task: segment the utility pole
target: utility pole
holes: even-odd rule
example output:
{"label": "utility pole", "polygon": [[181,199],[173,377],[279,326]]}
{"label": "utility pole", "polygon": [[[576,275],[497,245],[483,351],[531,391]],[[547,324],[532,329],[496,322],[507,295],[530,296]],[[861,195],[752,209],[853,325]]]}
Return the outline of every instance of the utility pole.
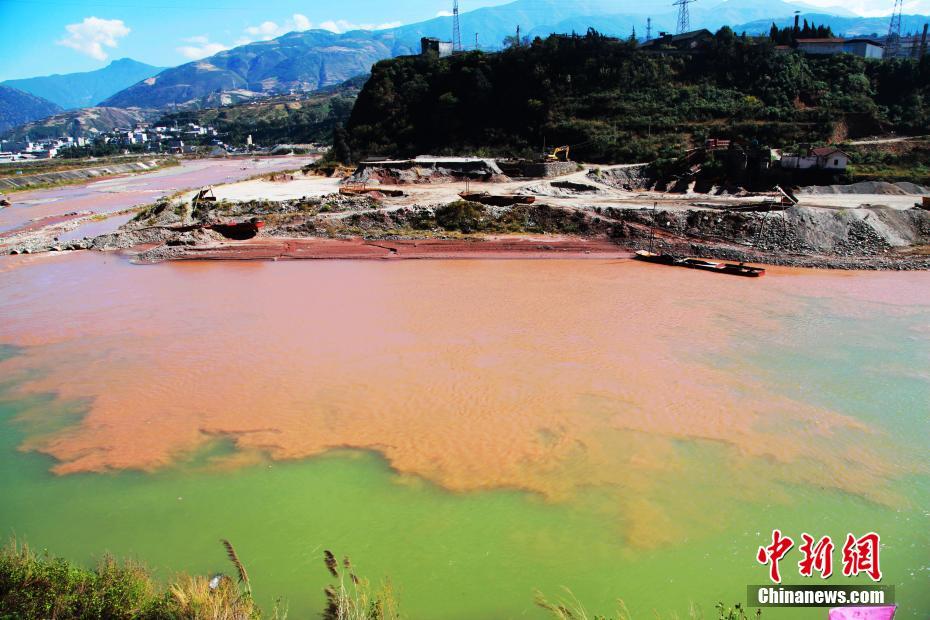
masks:
{"label": "utility pole", "polygon": [[690,14],[689,5],[697,0],[676,0],[672,5],[678,7],[678,26],[677,33],[682,34],[691,31],[690,20]]}
{"label": "utility pole", "polygon": [[475,49],[476,51],[480,51],[479,37],[479,33],[475,32]]}
{"label": "utility pole", "polygon": [[462,52],[463,50],[460,25],[459,2],[458,0],[453,0],[453,52]]}
{"label": "utility pole", "polygon": [[890,23],[885,48],[885,57],[890,58],[898,56],[901,46],[901,34],[903,6],[903,0],[895,0],[895,4]]}

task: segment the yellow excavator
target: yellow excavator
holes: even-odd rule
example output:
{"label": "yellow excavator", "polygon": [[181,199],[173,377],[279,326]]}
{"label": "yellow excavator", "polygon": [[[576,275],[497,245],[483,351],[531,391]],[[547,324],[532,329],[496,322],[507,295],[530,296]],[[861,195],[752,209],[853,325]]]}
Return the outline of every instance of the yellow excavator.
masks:
{"label": "yellow excavator", "polygon": [[[570,146],[562,146],[555,148],[551,154],[547,154],[546,157],[547,161],[570,161]],[[559,155],[564,153],[564,159],[560,159]]]}

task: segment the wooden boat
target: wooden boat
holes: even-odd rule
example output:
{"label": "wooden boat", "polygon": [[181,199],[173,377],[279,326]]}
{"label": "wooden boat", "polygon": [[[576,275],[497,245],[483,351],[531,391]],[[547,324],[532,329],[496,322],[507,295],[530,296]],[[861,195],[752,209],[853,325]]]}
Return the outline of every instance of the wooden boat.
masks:
{"label": "wooden boat", "polygon": [[534,196],[512,195],[494,195],[484,192],[463,192],[458,195],[464,200],[484,204],[490,206],[509,206],[517,204],[529,205],[534,203],[536,199]]}
{"label": "wooden boat", "polygon": [[345,183],[339,190],[339,194],[347,196],[359,196],[369,194],[386,196],[391,197],[402,197],[406,194],[401,190],[395,190],[378,187],[370,187],[363,183]]}
{"label": "wooden boat", "polygon": [[739,263],[720,263],[697,258],[679,257],[667,254],[657,254],[646,251],[637,251],[635,258],[641,261],[657,264],[687,268],[743,277],[762,277],[767,273],[764,268],[755,267]]}

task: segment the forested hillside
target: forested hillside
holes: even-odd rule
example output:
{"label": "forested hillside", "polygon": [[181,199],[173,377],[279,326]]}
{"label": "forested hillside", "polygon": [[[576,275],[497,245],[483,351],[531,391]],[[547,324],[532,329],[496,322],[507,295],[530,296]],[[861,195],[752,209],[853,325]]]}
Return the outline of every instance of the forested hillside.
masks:
{"label": "forested hillside", "polygon": [[538,156],[544,145],[571,144],[575,158],[593,161],[643,161],[676,154],[713,136],[779,146],[832,140],[889,129],[908,134],[930,132],[927,103],[930,92],[930,60],[867,61],[852,56],[808,57],[792,51],[778,51],[771,41],[736,36],[729,28],[722,28],[700,54],[658,53],[638,49],[636,42],[609,39],[591,30],[584,36],[554,36],[496,54],[475,52],[445,59],[429,56],[403,57],[378,63],[357,101],[348,126],[352,151],[356,156],[467,152]]}
{"label": "forested hillside", "polygon": [[163,126],[181,125],[191,122],[202,125],[215,127],[229,144],[243,144],[250,134],[255,144],[269,146],[281,143],[326,143],[331,141],[335,127],[348,121],[355,99],[368,77],[360,76],[310,95],[280,97],[229,106],[181,112],[164,116],[156,123]]}

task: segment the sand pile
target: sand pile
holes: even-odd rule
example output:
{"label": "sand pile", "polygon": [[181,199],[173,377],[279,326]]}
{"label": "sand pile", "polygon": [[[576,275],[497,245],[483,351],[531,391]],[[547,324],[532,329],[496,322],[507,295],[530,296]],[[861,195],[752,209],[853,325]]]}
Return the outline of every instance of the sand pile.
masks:
{"label": "sand pile", "polygon": [[930,190],[926,187],[907,182],[892,183],[877,181],[866,181],[848,185],[810,186],[801,188],[797,193],[801,195],[823,195],[836,194],[851,195],[860,194],[883,195],[925,195],[930,194]]}
{"label": "sand pile", "polygon": [[378,182],[391,185],[447,182],[468,180],[490,182],[506,182],[510,180],[493,159],[468,158],[419,158],[411,160],[405,160],[362,162],[348,182],[365,183]]}

